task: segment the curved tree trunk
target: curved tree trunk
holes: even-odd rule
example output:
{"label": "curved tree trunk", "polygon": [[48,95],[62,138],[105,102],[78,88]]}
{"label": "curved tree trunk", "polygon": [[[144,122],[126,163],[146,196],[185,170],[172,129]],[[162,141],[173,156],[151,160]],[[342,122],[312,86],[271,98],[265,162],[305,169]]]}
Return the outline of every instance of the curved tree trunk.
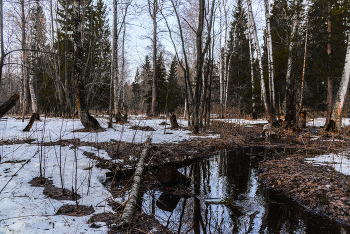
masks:
{"label": "curved tree trunk", "polygon": [[15,106],[16,103],[19,99],[19,95],[16,93],[14,93],[9,100],[4,103],[0,106],[0,118],[4,116],[13,106]]}
{"label": "curved tree trunk", "polygon": [[81,26],[81,0],[74,0],[73,5],[73,15],[74,29],[73,33],[74,41],[74,56],[73,77],[75,82],[76,94],[76,99],[79,117],[81,122],[86,129],[87,130],[96,130],[101,129],[101,127],[96,119],[89,114],[86,103],[85,96],[85,91],[83,83],[82,73],[83,59],[83,50],[81,36],[81,30],[80,32]]}

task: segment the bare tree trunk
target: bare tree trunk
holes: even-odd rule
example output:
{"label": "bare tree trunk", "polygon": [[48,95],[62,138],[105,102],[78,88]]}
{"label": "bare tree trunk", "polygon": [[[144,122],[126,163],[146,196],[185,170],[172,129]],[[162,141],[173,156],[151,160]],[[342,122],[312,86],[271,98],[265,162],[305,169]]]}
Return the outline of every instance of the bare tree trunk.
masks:
{"label": "bare tree trunk", "polygon": [[[285,119],[287,122],[287,126],[285,127],[289,128],[294,127],[296,123],[296,110],[295,83],[295,79],[291,77],[292,63],[292,54],[294,47],[298,23],[299,23],[298,18],[299,13],[296,11],[294,14],[292,21],[293,22],[292,27],[291,38],[289,46],[289,52],[287,65],[286,80],[286,114]],[[294,0],[294,7],[298,7],[300,3],[300,0]]]}
{"label": "bare tree trunk", "polygon": [[118,5],[117,0],[113,0],[113,33],[112,37],[111,66],[111,71],[110,92],[110,100],[109,127],[113,127],[112,126],[113,115],[117,114],[117,108],[118,86],[118,20],[117,15]]}
{"label": "bare tree trunk", "polygon": [[271,35],[270,22],[270,18],[269,5],[268,0],[264,0],[265,4],[265,12],[266,24],[267,38],[267,42],[268,62],[269,79],[270,89],[271,108],[271,112],[273,117],[274,120],[275,118],[275,97],[274,78],[274,65],[273,61],[272,42]]}
{"label": "bare tree trunk", "polygon": [[344,67],[342,77],[338,91],[335,99],[333,108],[332,119],[330,122],[334,122],[334,127],[336,128],[332,129],[336,131],[341,129],[341,117],[344,104],[347,94],[349,84],[350,76],[350,34],[348,37],[348,43],[347,50]]}
{"label": "bare tree trunk", "polygon": [[304,87],[305,79],[306,61],[307,50],[308,36],[308,13],[307,15],[306,29],[305,42],[304,51],[303,66],[302,79],[301,84],[300,99],[299,110],[302,111],[303,107],[303,99]]}
{"label": "bare tree trunk", "polygon": [[326,129],[329,124],[332,116],[333,106],[333,78],[331,72],[331,51],[332,53],[331,46],[331,3],[329,0],[327,4],[328,6],[328,13],[327,17],[328,21],[328,25],[327,29],[328,33],[327,52],[328,57],[327,68],[328,77],[327,79],[328,83],[327,97],[327,114],[325,126],[326,127]]}
{"label": "bare tree trunk", "polygon": [[101,129],[101,127],[96,119],[89,114],[86,103],[85,96],[86,96],[84,87],[83,82],[82,72],[83,60],[83,51],[81,35],[81,21],[82,23],[81,16],[81,0],[73,0],[73,19],[74,27],[73,31],[74,45],[75,50],[74,51],[74,70],[73,74],[75,83],[76,93],[76,99],[78,112],[80,120],[84,127],[88,130],[97,130]]}
{"label": "bare tree trunk", "polygon": [[26,26],[25,9],[24,0],[22,0],[20,1],[21,7],[21,37],[22,57],[23,61],[22,68],[23,91],[22,96],[22,122],[24,122],[24,117],[26,113],[27,105],[27,79],[27,51],[25,50],[26,48]]}
{"label": "bare tree trunk", "polygon": [[5,56],[4,47],[4,43],[3,26],[3,2],[4,1],[0,0],[0,47],[1,51],[0,58],[0,88],[1,86],[2,74],[2,70],[4,63]]}
{"label": "bare tree trunk", "polygon": [[151,5],[150,1],[148,2],[149,6],[149,13],[152,19],[153,25],[153,42],[152,46],[153,54],[153,72],[152,81],[153,79],[152,88],[152,114],[154,117],[158,115],[157,110],[157,83],[158,85],[157,68],[156,64],[157,60],[157,20],[158,4],[158,0],[154,0],[153,3],[153,9],[151,9]]}
{"label": "bare tree trunk", "polygon": [[251,25],[249,20],[248,23],[248,31],[249,47],[250,65],[251,76],[251,80],[252,98],[252,115],[253,119],[257,119],[257,114],[255,106],[256,105],[255,100],[255,95],[254,90],[255,92],[254,72],[253,57],[252,39],[251,34]]}
{"label": "bare tree trunk", "polygon": [[253,33],[257,55],[259,63],[260,76],[261,92],[263,104],[265,109],[265,113],[269,122],[272,124],[273,122],[273,118],[270,111],[267,101],[265,85],[263,74],[263,70],[261,56],[260,48],[257,33],[255,23],[252,12],[251,0],[247,0],[249,17],[253,31]]}
{"label": "bare tree trunk", "polygon": [[0,106],[0,118],[2,118],[14,105],[15,107],[15,105],[19,98],[19,95],[16,93],[12,95],[11,98]]}

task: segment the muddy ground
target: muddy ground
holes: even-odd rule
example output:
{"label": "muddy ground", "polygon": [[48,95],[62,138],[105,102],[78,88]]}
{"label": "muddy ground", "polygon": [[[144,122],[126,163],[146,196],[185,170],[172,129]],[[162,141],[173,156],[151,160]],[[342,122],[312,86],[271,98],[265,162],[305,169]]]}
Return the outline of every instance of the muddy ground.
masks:
{"label": "muddy ground", "polygon": [[[322,128],[310,127],[304,129],[288,130],[282,128],[273,128],[268,137],[263,133],[263,125],[253,125],[245,127],[238,125],[219,122],[214,122],[211,126],[190,141],[183,141],[178,143],[160,144],[153,144],[149,156],[146,161],[146,169],[140,191],[145,191],[151,187],[157,187],[161,189],[166,189],[155,179],[154,173],[158,168],[167,165],[171,165],[178,168],[209,157],[224,149],[230,149],[255,146],[265,146],[265,151],[263,155],[264,159],[259,166],[259,178],[262,183],[275,192],[291,199],[306,210],[317,214],[350,227],[350,177],[334,170],[332,166],[315,166],[306,162],[305,158],[314,157],[321,154],[332,153],[341,153],[350,149],[350,138],[347,129],[343,129],[342,135],[325,132]],[[124,190],[128,189],[131,185],[130,180],[143,146],[139,144],[133,144],[115,141],[99,143],[91,143],[69,140],[58,142],[46,143],[68,145],[73,144],[77,146],[89,145],[106,150],[112,159],[110,160],[101,159],[96,155],[86,152],[86,156],[98,160],[98,167],[107,168],[112,171],[107,175],[111,185],[110,190],[116,197]],[[110,200],[110,204],[117,213],[112,214],[96,215],[89,220],[92,228],[98,228],[95,222],[102,221],[108,223],[110,233],[171,233],[153,217],[142,213],[139,206],[130,226],[117,229],[115,225],[118,221],[123,209],[122,205]],[[190,189],[180,187],[172,188],[174,193],[184,196],[191,196]],[[208,133],[221,135],[217,138],[200,138]],[[115,159],[123,159],[123,163],[116,163]],[[6,145],[13,142],[1,142]]]}

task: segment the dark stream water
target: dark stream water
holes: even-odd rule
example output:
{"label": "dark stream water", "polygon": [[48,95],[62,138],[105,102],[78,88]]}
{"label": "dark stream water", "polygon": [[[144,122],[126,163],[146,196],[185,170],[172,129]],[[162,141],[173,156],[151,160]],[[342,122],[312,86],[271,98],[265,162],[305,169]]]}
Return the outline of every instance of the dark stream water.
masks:
{"label": "dark stream water", "polygon": [[193,164],[187,167],[178,170],[192,179],[192,193],[197,196],[184,198],[162,194],[156,190],[146,192],[143,196],[142,206],[143,212],[153,215],[158,219],[160,223],[176,233],[300,233],[346,233],[344,229],[335,224],[304,211],[296,204],[273,194],[258,182],[258,175],[257,166],[260,156],[256,157],[257,153],[261,153],[262,149],[255,148],[225,151],[207,160]]}

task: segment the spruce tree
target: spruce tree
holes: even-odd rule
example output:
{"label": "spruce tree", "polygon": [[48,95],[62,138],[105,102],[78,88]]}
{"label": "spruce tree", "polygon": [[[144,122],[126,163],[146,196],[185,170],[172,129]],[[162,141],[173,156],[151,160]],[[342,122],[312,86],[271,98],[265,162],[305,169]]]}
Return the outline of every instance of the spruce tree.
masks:
{"label": "spruce tree", "polygon": [[[157,58],[156,64],[157,70],[156,74],[157,78],[157,95],[156,97],[158,114],[166,111],[167,99],[167,91],[166,72],[166,68],[165,68],[163,55],[164,54],[160,53]],[[145,97],[146,99],[146,103],[148,104],[147,113],[150,114],[152,101],[152,79],[150,79],[148,84],[151,88],[147,91],[147,93]]]}
{"label": "spruce tree", "polygon": [[178,79],[177,75],[178,77],[177,71],[178,63],[176,57],[174,57],[172,62],[170,68],[167,80],[167,112],[170,113],[175,112],[175,109],[180,105],[184,104],[184,94],[181,90],[181,88],[177,81]]}
{"label": "spruce tree", "polygon": [[306,89],[304,103],[306,107],[315,108],[322,111],[326,110],[327,85],[328,65],[330,69],[330,75],[336,79],[334,79],[333,91],[338,90],[339,82],[338,77],[341,77],[344,65],[347,43],[347,34],[349,31],[349,25],[350,13],[348,9],[350,8],[350,0],[340,1],[330,0],[332,9],[331,12],[331,37],[330,41],[331,45],[331,51],[330,61],[328,61],[327,47],[328,41],[327,20],[328,0],[313,0],[311,3],[309,13],[309,35],[307,48],[306,69]]}
{"label": "spruce tree", "polygon": [[136,115],[140,108],[141,100],[142,96],[141,89],[141,77],[139,71],[139,69],[137,69],[134,80],[132,84],[132,97],[131,108],[134,109]]}
{"label": "spruce tree", "polygon": [[251,91],[250,74],[250,62],[248,34],[247,17],[244,10],[242,6],[242,2],[243,1],[239,0],[235,11],[233,15],[234,19],[231,25],[229,36],[229,56],[227,56],[228,61],[229,65],[229,90],[230,90],[229,94],[233,103],[236,104],[235,108],[237,108],[239,112],[243,112],[247,113],[251,111],[250,108]]}

